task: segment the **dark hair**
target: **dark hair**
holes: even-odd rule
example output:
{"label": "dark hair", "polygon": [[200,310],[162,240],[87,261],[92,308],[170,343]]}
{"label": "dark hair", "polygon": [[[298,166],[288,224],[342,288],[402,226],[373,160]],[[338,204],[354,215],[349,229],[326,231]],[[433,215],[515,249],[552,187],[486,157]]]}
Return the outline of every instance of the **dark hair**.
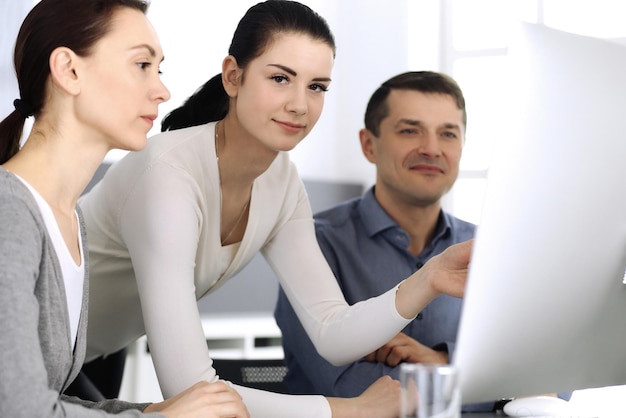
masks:
{"label": "dark hair", "polygon": [[[295,1],[285,0],[267,0],[251,7],[241,19],[234,33],[228,53],[236,59],[239,67],[245,70],[251,61],[261,55],[272,42],[277,33],[297,33],[305,34],[316,40],[321,40],[330,46],[335,54],[335,44],[333,35],[327,23],[322,17],[307,6]],[[223,87],[221,73],[209,80],[188,98],[183,105],[169,113],[162,121],[162,131],[176,129],[203,124],[223,119],[229,111],[229,97]]]}
{"label": "dark hair", "polygon": [[427,71],[417,71],[413,72],[406,72],[393,77],[385,82],[374,92],[369,101],[366,110],[364,119],[366,128],[375,135],[379,135],[380,124],[384,118],[388,116],[389,108],[387,102],[387,98],[392,90],[412,90],[424,93],[449,95],[454,99],[459,110],[463,111],[463,125],[466,126],[467,122],[467,117],[465,105],[465,100],[462,92],[455,80],[445,74]]}
{"label": "dark hair", "polygon": [[14,65],[21,99],[14,101],[15,110],[0,122],[0,164],[5,162],[18,152],[20,139],[22,135],[25,118],[31,115],[38,116],[44,107],[47,93],[46,84],[50,74],[49,59],[53,50],[61,46],[69,48],[79,56],[88,56],[94,44],[109,32],[114,11],[121,7],[128,7],[146,13],[148,6],[147,1],[139,0],[41,0],[29,13],[23,21],[16,40],[14,52]]}

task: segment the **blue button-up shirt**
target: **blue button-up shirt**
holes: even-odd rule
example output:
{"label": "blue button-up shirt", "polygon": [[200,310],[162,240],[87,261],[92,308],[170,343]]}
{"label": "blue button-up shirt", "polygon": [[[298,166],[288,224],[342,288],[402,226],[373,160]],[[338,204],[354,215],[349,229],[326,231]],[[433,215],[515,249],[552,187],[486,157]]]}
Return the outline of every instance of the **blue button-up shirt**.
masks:
{"label": "blue button-up shirt", "polygon": [[[363,197],[351,200],[316,215],[316,231],[319,244],[330,265],[349,304],[380,295],[408,277],[424,265],[428,259],[442,252],[451,245],[473,238],[475,230],[474,225],[456,218],[442,211],[439,216],[434,237],[420,255],[414,256],[408,250],[409,236],[378,204],[372,187]],[[283,345],[288,372],[285,381],[292,393],[347,397],[357,396],[381,376],[388,374],[398,380],[400,368],[361,360],[343,367],[335,367],[318,355],[281,288],[275,312],[277,322],[282,331]],[[461,299],[443,295],[433,301],[402,331],[421,343],[435,349],[448,351],[451,359],[454,350],[461,310]]]}

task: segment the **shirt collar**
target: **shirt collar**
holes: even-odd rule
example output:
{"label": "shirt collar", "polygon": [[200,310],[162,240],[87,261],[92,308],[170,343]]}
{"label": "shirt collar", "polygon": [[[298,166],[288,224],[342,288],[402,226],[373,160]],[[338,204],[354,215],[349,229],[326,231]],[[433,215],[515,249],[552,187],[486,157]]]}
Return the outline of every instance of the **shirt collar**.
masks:
{"label": "shirt collar", "polygon": [[[385,230],[392,228],[396,228],[401,229],[399,225],[390,217],[375,198],[374,191],[375,186],[372,186],[363,196],[359,203],[358,208],[359,213],[363,221],[364,227],[369,238]],[[451,228],[451,224],[450,215],[441,210],[439,216],[433,241],[442,238]]]}

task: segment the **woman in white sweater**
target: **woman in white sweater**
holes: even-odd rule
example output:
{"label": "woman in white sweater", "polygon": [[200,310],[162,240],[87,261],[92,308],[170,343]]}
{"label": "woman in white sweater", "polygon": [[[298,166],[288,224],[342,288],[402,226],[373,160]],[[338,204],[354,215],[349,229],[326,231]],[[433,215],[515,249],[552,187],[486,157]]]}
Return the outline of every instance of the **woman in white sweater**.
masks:
{"label": "woman in white sweater", "polygon": [[[93,292],[88,342],[90,358],[118,351],[146,332],[157,375],[164,397],[172,396],[197,379],[216,381],[220,372],[213,369],[196,302],[205,295],[216,290],[261,251],[270,264],[319,352],[335,364],[350,362],[377,349],[399,332],[428,302],[443,292],[462,296],[470,250],[469,243],[453,247],[397,287],[378,297],[348,307],[317,244],[308,197],[288,154],[311,130],[321,114],[325,92],[330,84],[335,52],[334,39],[325,21],[308,7],[292,1],[270,0],[251,7],[239,23],[221,73],[206,84],[163,121],[166,132],[151,138],[145,151],[130,154],[112,166],[103,179],[81,201],[89,234]],[[283,395],[237,387],[253,417],[287,417],[396,416],[399,412],[399,385],[384,377],[359,398],[347,399]]]}

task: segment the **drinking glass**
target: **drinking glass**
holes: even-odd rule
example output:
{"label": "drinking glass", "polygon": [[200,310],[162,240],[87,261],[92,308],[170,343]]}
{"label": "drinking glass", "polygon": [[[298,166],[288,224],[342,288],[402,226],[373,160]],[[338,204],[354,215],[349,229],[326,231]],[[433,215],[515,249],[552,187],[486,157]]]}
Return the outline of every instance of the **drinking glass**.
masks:
{"label": "drinking glass", "polygon": [[461,418],[461,395],[458,380],[458,370],[453,366],[447,365],[421,364],[403,363],[400,370],[401,394],[401,418]]}

